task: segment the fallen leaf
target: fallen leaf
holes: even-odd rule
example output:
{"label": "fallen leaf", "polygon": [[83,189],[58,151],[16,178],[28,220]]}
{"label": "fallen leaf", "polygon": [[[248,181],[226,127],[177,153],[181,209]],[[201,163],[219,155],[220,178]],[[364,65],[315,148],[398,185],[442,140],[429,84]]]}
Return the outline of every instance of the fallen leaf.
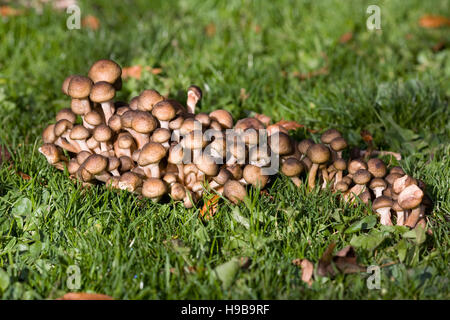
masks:
{"label": "fallen leaf", "polygon": [[122,70],[122,77],[123,79],[130,78],[134,78],[139,80],[141,77],[143,69],[144,70],[150,72],[155,75],[162,73],[162,68],[152,68],[148,66],[144,67],[140,65],[133,65],[135,66],[124,67]]}
{"label": "fallen leaf", "polygon": [[257,25],[255,25],[254,28],[255,33],[260,33],[262,29],[261,26]]}
{"label": "fallen leaf", "polygon": [[422,16],[419,21],[419,25],[424,28],[437,28],[445,26],[450,26],[450,19],[447,18],[442,16],[436,15],[428,15],[428,14]]}
{"label": "fallen leaf", "polygon": [[296,122],[296,121],[281,120],[274,124],[280,126],[286,129],[287,130],[297,130],[298,128],[302,128],[305,126]]}
{"label": "fallen leaf", "polygon": [[0,165],[4,162],[6,162],[10,160],[11,156],[6,147],[0,145]]}
{"label": "fallen leaf", "polygon": [[215,35],[216,33],[216,27],[214,23],[209,23],[205,28],[205,32],[208,37],[211,37]]}
{"label": "fallen leaf", "polygon": [[369,145],[371,145],[373,141],[373,136],[371,135],[369,131],[365,130],[361,130],[360,133],[361,136],[364,142],[365,142]]}
{"label": "fallen leaf", "polygon": [[101,294],[90,293],[74,292],[69,292],[71,293],[66,293],[65,295],[58,299],[56,300],[114,300],[113,298],[107,295]]}
{"label": "fallen leaf", "polygon": [[271,122],[271,118],[269,116],[262,114],[260,114],[256,113],[253,117],[262,122],[265,126],[269,126],[269,125]]}
{"label": "fallen leaf", "polygon": [[313,282],[312,277],[313,277],[314,267],[313,263],[311,262],[307,259],[296,259],[292,261],[293,264],[301,268],[302,270],[302,275],[301,280],[308,284],[308,286],[311,286]]}
{"label": "fallen leaf", "polygon": [[82,25],[91,29],[95,31],[96,30],[98,30],[100,26],[100,22],[98,18],[92,15],[88,15],[82,19]]}
{"label": "fallen leaf", "polygon": [[[218,195],[214,195],[213,197],[206,202],[200,211],[201,216],[206,218],[207,219],[209,219],[213,217],[216,212],[218,208],[218,203],[220,199],[220,196]],[[205,216],[206,213],[206,217]]]}
{"label": "fallen leaf", "polygon": [[351,245],[344,248],[338,252],[333,257],[332,253],[336,245],[335,243],[331,243],[324,253],[319,261],[318,265],[317,270],[318,275],[323,276],[335,276],[337,272],[346,274],[353,273],[362,272],[366,271],[366,268],[359,265],[358,266],[356,253]]}
{"label": "fallen leaf", "polygon": [[22,10],[16,9],[9,6],[3,5],[5,6],[0,6],[0,16],[4,17],[17,16],[21,15],[25,12]]}
{"label": "fallen leaf", "polygon": [[340,37],[339,42],[343,44],[348,42],[353,39],[353,34],[352,32],[348,32],[346,33],[345,33]]}
{"label": "fallen leaf", "polygon": [[22,178],[25,180],[30,180],[31,178],[29,175],[24,173],[20,171],[15,172]]}

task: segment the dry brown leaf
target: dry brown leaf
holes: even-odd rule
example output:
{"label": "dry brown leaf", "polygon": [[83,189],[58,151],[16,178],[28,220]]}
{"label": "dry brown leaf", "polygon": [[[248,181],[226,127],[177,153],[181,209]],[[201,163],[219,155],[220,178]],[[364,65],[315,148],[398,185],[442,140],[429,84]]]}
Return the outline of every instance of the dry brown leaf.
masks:
{"label": "dry brown leaf", "polygon": [[240,91],[240,100],[244,102],[246,100],[249,98],[249,94],[246,93],[246,89],[245,88],[241,88]]}
{"label": "dry brown leaf", "polygon": [[31,178],[29,175],[24,173],[20,171],[15,172],[18,174],[16,175],[18,175],[25,180],[30,180]]}
{"label": "dry brown leaf", "polygon": [[335,276],[338,271],[345,274],[363,272],[367,269],[357,264],[357,257],[353,247],[349,246],[344,248],[338,252],[335,256],[331,255],[336,245],[335,243],[331,243],[324,253],[319,261],[318,265],[317,270],[318,275],[323,276]]}
{"label": "dry brown leaf", "polygon": [[66,293],[65,295],[58,299],[56,300],[115,300],[110,296],[102,294],[89,293],[75,292],[69,292],[71,293]]}
{"label": "dry brown leaf", "polygon": [[144,67],[140,65],[133,65],[135,66],[124,67],[122,70],[122,78],[125,79],[130,78],[134,78],[139,80],[141,77],[143,69],[144,70],[150,72],[155,75],[162,73],[162,68],[152,68],[148,66]]}
{"label": "dry brown leaf", "polygon": [[305,126],[296,122],[296,121],[281,120],[274,124],[280,126],[286,129],[287,130],[297,130],[298,128],[302,128]]}
{"label": "dry brown leaf", "polygon": [[260,33],[262,29],[261,26],[257,25],[255,25],[254,28],[255,33]]}
{"label": "dry brown leaf", "polygon": [[6,147],[0,145],[0,165],[4,162],[6,162],[10,160],[11,156]]}
{"label": "dry brown leaf", "polygon": [[100,26],[100,22],[98,18],[92,15],[88,15],[82,19],[82,25],[91,29],[95,31],[96,30],[98,30]]}
{"label": "dry brown leaf", "polygon": [[213,197],[206,202],[200,211],[201,217],[206,217],[204,218],[208,219],[212,218],[217,211],[218,209],[218,203],[220,199],[220,196],[218,195],[214,195]]}
{"label": "dry brown leaf", "polygon": [[216,27],[214,23],[209,23],[205,28],[205,32],[208,37],[213,37],[216,33]]}
{"label": "dry brown leaf", "polygon": [[5,17],[18,16],[23,14],[25,12],[22,10],[16,9],[6,5],[2,6],[0,6],[0,16]]}
{"label": "dry brown leaf", "polygon": [[303,281],[309,285],[307,286],[311,286],[313,282],[312,277],[313,277],[314,267],[313,263],[311,262],[307,259],[295,259],[291,262],[302,269],[302,281]]}
{"label": "dry brown leaf", "polygon": [[344,44],[350,41],[353,37],[353,33],[352,32],[349,32],[345,33],[340,37],[339,42],[342,44]]}
{"label": "dry brown leaf", "polygon": [[431,15],[427,14],[427,15],[422,16],[419,21],[419,25],[424,28],[437,28],[446,26],[450,26],[450,19],[447,18],[443,16],[435,15]]}
{"label": "dry brown leaf", "polygon": [[260,114],[256,113],[253,117],[262,122],[265,126],[269,126],[272,120],[269,116],[262,114]]}

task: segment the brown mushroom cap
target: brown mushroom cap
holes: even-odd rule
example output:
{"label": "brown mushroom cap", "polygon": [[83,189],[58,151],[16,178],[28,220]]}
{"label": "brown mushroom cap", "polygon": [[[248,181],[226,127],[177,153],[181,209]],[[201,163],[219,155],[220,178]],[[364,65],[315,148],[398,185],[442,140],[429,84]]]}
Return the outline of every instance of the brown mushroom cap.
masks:
{"label": "brown mushroom cap", "polygon": [[172,120],[175,116],[176,115],[176,111],[172,104],[167,100],[163,100],[154,105],[152,111],[152,115],[156,118],[161,121],[168,121]]}
{"label": "brown mushroom cap", "polygon": [[347,164],[345,160],[341,158],[334,160],[333,166],[334,166],[336,170],[340,170],[341,171],[346,170],[347,166]]}
{"label": "brown mushroom cap", "polygon": [[345,192],[347,191],[349,187],[348,184],[343,181],[338,181],[340,182],[336,183],[335,188],[336,191]]}
{"label": "brown mushroom cap", "polygon": [[76,159],[79,165],[83,164],[86,160],[92,153],[91,153],[88,151],[82,151],[77,154]]}
{"label": "brown mushroom cap", "polygon": [[281,168],[281,172],[287,176],[291,177],[292,176],[298,176],[304,169],[302,162],[295,158],[288,158],[282,163]]}
{"label": "brown mushroom cap", "polygon": [[209,114],[209,115],[211,119],[216,121],[220,124],[223,129],[231,129],[233,126],[233,120],[232,116],[228,111],[221,109],[213,111]]}
{"label": "brown mushroom cap", "polygon": [[392,199],[388,197],[383,195],[375,199],[372,205],[372,207],[375,211],[381,208],[392,207],[394,203]]}
{"label": "brown mushroom cap", "polygon": [[56,115],[55,120],[57,121],[65,119],[72,123],[75,123],[77,119],[77,117],[75,113],[69,108],[62,108]]}
{"label": "brown mushroom cap", "polygon": [[353,174],[360,169],[367,169],[367,165],[363,160],[359,159],[353,159],[348,165],[348,172],[351,174]]}
{"label": "brown mushroom cap", "polygon": [[299,142],[297,146],[298,150],[301,154],[306,155],[309,147],[315,144],[313,140],[311,139],[305,139],[300,142]]}
{"label": "brown mushroom cap", "polygon": [[243,201],[247,193],[245,188],[242,185],[242,184],[235,180],[230,180],[225,183],[223,192],[224,196],[230,200],[232,202],[236,204],[240,202],[241,201]]}
{"label": "brown mushroom cap", "polygon": [[[101,124],[102,124],[103,120],[102,116],[97,111],[93,110],[85,114],[84,119],[87,123],[93,126],[97,126]],[[120,121],[120,118],[119,119]]]}
{"label": "brown mushroom cap", "polygon": [[[153,116],[146,112],[142,111],[133,111],[133,116],[131,120],[131,126],[134,131],[141,133],[149,133],[156,129],[157,125],[157,121],[156,120]],[[122,117],[122,124],[124,127],[124,116],[129,114],[128,113],[130,112],[126,112]]]}
{"label": "brown mushroom cap", "polygon": [[206,146],[207,141],[204,139],[203,134],[201,131],[195,130],[196,131],[192,131],[184,137],[183,142],[185,147],[189,149],[198,149],[202,148]]}
{"label": "brown mushroom cap", "polygon": [[392,185],[393,191],[398,194],[402,192],[406,187],[412,184],[417,184],[417,180],[407,175],[405,175],[401,177],[394,180],[394,182]]}
{"label": "brown mushroom cap", "polygon": [[348,147],[347,141],[342,137],[335,137],[330,143],[331,148],[335,151],[338,152],[343,150]]}
{"label": "brown mushroom cap", "polygon": [[353,181],[357,184],[363,185],[367,184],[370,180],[371,179],[371,175],[369,171],[364,169],[359,169],[353,176]]}
{"label": "brown mushroom cap", "polygon": [[262,174],[261,169],[260,167],[249,164],[247,164],[244,168],[243,173],[243,177],[246,182],[256,187],[260,188],[264,188],[268,181],[268,176]]}
{"label": "brown mushroom cap", "polygon": [[63,119],[55,123],[54,129],[54,133],[56,137],[58,137],[68,130],[73,128],[73,124],[67,120],[65,119]]}
{"label": "brown mushroom cap", "polygon": [[75,125],[72,129],[70,134],[70,138],[74,140],[84,140],[89,138],[90,134],[89,130],[87,130],[84,126],[80,125]]}
{"label": "brown mushroom cap", "polygon": [[70,81],[68,88],[68,93],[72,98],[81,99],[86,99],[90,95],[93,85],[92,80],[88,78],[83,76],[80,76],[76,75],[78,76],[73,76]]}
{"label": "brown mushroom cap", "polygon": [[75,75],[71,75],[67,77],[66,77],[64,81],[63,80],[62,89],[61,87],[62,92],[66,95],[70,95],[69,94],[68,90],[70,82],[74,76]]}
{"label": "brown mushroom cap", "polygon": [[104,171],[107,167],[108,163],[107,158],[101,155],[97,154],[91,154],[85,161],[83,164],[84,169],[88,171],[90,174],[95,175],[99,174]]}
{"label": "brown mushroom cap", "polygon": [[196,114],[194,119],[200,122],[204,128],[210,127],[209,126],[211,122],[211,119],[208,114],[209,113],[200,113]]}
{"label": "brown mushroom cap", "polygon": [[393,173],[398,174],[402,176],[406,174],[403,169],[399,166],[395,166],[391,168],[389,172],[390,174]]}
{"label": "brown mushroom cap", "polygon": [[169,150],[168,161],[169,163],[176,164],[181,164],[183,160],[184,155],[184,151],[181,145],[177,144],[176,145],[170,146]]}
{"label": "brown mushroom cap", "polygon": [[100,81],[100,82],[95,83],[93,87],[89,96],[91,100],[91,101],[99,103],[101,103],[109,101],[113,99],[115,95],[115,90],[113,86],[109,83],[104,81]]}
{"label": "brown mushroom cap", "polygon": [[56,137],[54,129],[55,128],[55,124],[51,124],[45,128],[42,134],[42,139],[44,143],[53,143],[57,139],[57,135]]}
{"label": "brown mushroom cap", "polygon": [[401,212],[405,210],[406,209],[403,209],[399,204],[397,199],[395,202],[394,200],[394,203],[392,207],[393,210],[397,212]]}
{"label": "brown mushroom cap", "polygon": [[71,109],[75,114],[83,116],[84,115],[91,111],[91,104],[89,100],[87,99],[80,99],[72,98],[71,103]]}
{"label": "brown mushroom cap", "polygon": [[121,67],[115,62],[111,60],[103,59],[95,62],[91,67],[88,73],[89,78],[95,83],[104,81],[109,83],[113,84],[121,77],[122,71]]}
{"label": "brown mushroom cap", "polygon": [[167,187],[163,180],[156,178],[149,178],[144,181],[142,188],[142,195],[149,198],[158,198],[162,196],[167,193]]}
{"label": "brown mushroom cap", "polygon": [[106,159],[108,159],[108,164],[107,171],[112,171],[118,169],[120,165],[120,161],[117,157],[113,156],[110,156]]}
{"label": "brown mushroom cap", "polygon": [[137,101],[137,109],[143,111],[152,111],[154,105],[164,100],[164,98],[158,91],[150,89],[151,90],[145,90],[138,96]]}
{"label": "brown mushroom cap", "polygon": [[232,175],[234,180],[240,180],[242,177],[242,169],[241,165],[237,164],[233,164],[231,165],[227,165],[226,168]]}
{"label": "brown mushroom cap", "polygon": [[80,166],[80,165],[76,159],[77,158],[72,158],[68,163],[67,168],[70,175],[74,175],[78,170]]}
{"label": "brown mushroom cap", "polygon": [[353,180],[353,179],[348,176],[346,176],[342,178],[342,181],[348,185],[350,186],[352,184]]}
{"label": "brown mushroom cap", "polygon": [[140,166],[145,166],[150,164],[157,163],[162,159],[164,158],[166,154],[166,150],[161,144],[153,142],[148,142],[142,149],[139,155],[138,161],[137,161]]}
{"label": "brown mushroom cap", "polygon": [[119,148],[126,149],[131,148],[135,143],[134,138],[128,133],[120,133],[118,137],[117,136],[117,141]]}
{"label": "brown mushroom cap", "polygon": [[418,206],[421,202],[424,196],[424,193],[417,185],[413,184],[404,189],[399,195],[398,198],[398,202],[401,207],[405,209],[412,209]]}
{"label": "brown mushroom cap", "polygon": [[395,181],[396,180],[401,177],[404,176],[397,173],[390,173],[384,178],[386,182],[390,185],[393,185]]}
{"label": "brown mushroom cap", "polygon": [[119,180],[119,188],[127,190],[131,192],[135,191],[138,187],[142,185],[142,179],[136,174],[132,172],[126,172],[121,175],[121,176]]}
{"label": "brown mushroom cap", "polygon": [[52,164],[58,163],[60,160],[60,154],[59,150],[57,146],[51,143],[44,143],[39,149],[39,150],[46,158],[49,163]]}
{"label": "brown mushroom cap", "polygon": [[198,99],[201,99],[202,97],[202,91],[199,87],[195,85],[191,85],[188,89],[187,92],[189,93],[191,92],[195,94]]}
{"label": "brown mushroom cap", "polygon": [[198,169],[205,173],[205,175],[210,176],[216,176],[219,170],[218,166],[215,162],[214,158],[204,153],[201,156],[196,159],[195,158],[195,163]]}
{"label": "brown mushroom cap", "polygon": [[321,144],[314,144],[308,148],[307,153],[308,158],[314,163],[318,164],[325,163],[330,159],[330,151],[325,145]]}
{"label": "brown mushroom cap", "polygon": [[119,158],[120,164],[119,168],[120,172],[127,172],[134,168],[135,165],[133,160],[130,157],[126,156],[122,156]]}
{"label": "brown mushroom cap", "polygon": [[321,136],[321,142],[325,144],[330,144],[334,139],[342,136],[341,134],[338,130],[334,129],[327,129]]}
{"label": "brown mushroom cap", "polygon": [[107,125],[103,124],[101,124],[94,129],[93,134],[94,139],[98,141],[99,142],[106,142],[110,140],[111,140],[113,133],[111,129]]}
{"label": "brown mushroom cap", "polygon": [[367,164],[368,170],[375,178],[382,178],[386,175],[387,171],[387,168],[385,163],[381,159],[377,158],[373,158],[369,160],[368,160]]}
{"label": "brown mushroom cap", "polygon": [[245,118],[238,120],[234,127],[235,130],[242,131],[249,129],[261,130],[265,128],[264,124],[262,122],[255,118],[249,117],[251,118]]}
{"label": "brown mushroom cap", "polygon": [[193,118],[187,118],[186,120],[185,118],[180,127],[180,134],[182,135],[186,135],[195,130],[197,131],[201,131],[202,127],[201,123]]}
{"label": "brown mushroom cap", "polygon": [[153,132],[151,137],[151,141],[159,143],[163,143],[169,141],[171,137],[171,132],[169,129],[163,128],[158,128],[154,131]]}
{"label": "brown mushroom cap", "polygon": [[369,185],[370,189],[381,188],[387,189],[387,183],[381,178],[375,178],[371,180]]}
{"label": "brown mushroom cap", "polygon": [[227,181],[233,177],[230,171],[225,168],[221,168],[219,172],[216,176],[213,177],[213,180],[220,185],[224,185]]}
{"label": "brown mushroom cap", "polygon": [[173,120],[169,122],[169,129],[173,130],[180,129],[185,119],[181,116],[179,116]]}
{"label": "brown mushroom cap", "polygon": [[[269,144],[270,148],[275,154],[284,155],[291,154],[293,151],[293,146],[290,139],[289,135],[286,134],[282,132],[277,132],[269,137]],[[278,144],[277,142],[278,139]]]}

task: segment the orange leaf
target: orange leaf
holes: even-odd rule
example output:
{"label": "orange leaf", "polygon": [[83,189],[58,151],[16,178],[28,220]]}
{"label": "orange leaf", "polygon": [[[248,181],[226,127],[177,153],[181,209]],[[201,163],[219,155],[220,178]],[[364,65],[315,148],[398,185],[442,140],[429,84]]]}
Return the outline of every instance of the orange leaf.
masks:
{"label": "orange leaf", "polygon": [[271,122],[271,118],[266,115],[262,114],[258,114],[256,113],[253,117],[262,122],[265,126],[269,126],[269,125]]}
{"label": "orange leaf", "polygon": [[348,32],[346,33],[345,33],[340,37],[339,42],[343,44],[348,42],[353,39],[353,34],[352,32]]}
{"label": "orange leaf", "polygon": [[208,37],[211,37],[215,35],[216,33],[216,27],[214,23],[212,23],[208,24],[205,28],[205,32]]}
{"label": "orange leaf", "polygon": [[208,219],[213,217],[216,212],[218,208],[218,201],[220,200],[220,196],[218,195],[214,195],[213,197],[206,202],[200,211],[201,216],[204,217],[206,213],[208,213],[206,217]]}
{"label": "orange leaf", "polygon": [[369,131],[365,130],[361,130],[360,134],[363,140],[369,145],[371,145],[373,140],[373,138]]}
{"label": "orange leaf", "polygon": [[129,78],[141,79],[142,67],[143,66],[137,65],[133,66],[127,67],[122,68],[122,78],[125,79],[131,77]]}
{"label": "orange leaf", "polygon": [[30,180],[31,178],[30,176],[20,171],[15,172],[22,178],[25,180]]}
{"label": "orange leaf", "polygon": [[24,13],[23,10],[19,10],[6,5],[4,6],[0,6],[0,16],[4,17],[13,16],[18,16],[23,14]]}
{"label": "orange leaf", "polygon": [[0,146],[0,165],[4,162],[8,161],[11,157],[10,153],[8,152],[7,148],[1,145]]}
{"label": "orange leaf", "polygon": [[95,30],[99,29],[100,25],[100,22],[98,18],[92,15],[88,15],[82,19],[82,25],[87,27],[93,30]]}
{"label": "orange leaf", "polygon": [[294,121],[282,120],[278,121],[280,122],[275,123],[275,125],[278,125],[286,129],[287,130],[295,130],[299,128],[303,128],[304,126]]}
{"label": "orange leaf", "polygon": [[69,292],[71,293],[66,293],[65,295],[58,299],[59,300],[114,300],[113,298],[107,295],[102,294],[75,292]]}
{"label": "orange leaf", "polygon": [[311,262],[307,259],[295,259],[291,262],[296,266],[301,267],[302,271],[302,281],[303,281],[309,285],[307,286],[311,286],[313,282],[312,278],[313,276],[314,266],[312,262]]}
{"label": "orange leaf", "polygon": [[419,25],[424,28],[437,28],[445,26],[450,26],[450,19],[447,18],[442,16],[436,15],[425,15],[421,17],[419,21]]}

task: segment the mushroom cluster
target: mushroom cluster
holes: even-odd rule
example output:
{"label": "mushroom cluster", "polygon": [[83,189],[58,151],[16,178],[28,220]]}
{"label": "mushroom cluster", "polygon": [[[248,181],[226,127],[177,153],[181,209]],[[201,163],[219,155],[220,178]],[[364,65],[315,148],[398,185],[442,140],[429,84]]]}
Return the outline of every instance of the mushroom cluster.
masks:
{"label": "mushroom cluster", "polygon": [[295,141],[283,126],[264,123],[253,117],[241,119],[235,123],[230,113],[221,109],[206,113],[195,113],[196,106],[202,98],[202,90],[194,84],[188,88],[186,105],[162,95],[156,90],[146,89],[128,102],[115,101],[116,91],[121,90],[121,67],[112,60],[99,60],[92,65],[87,76],[73,75],[66,78],[62,86],[62,92],[71,98],[70,108],[64,108],[57,113],[55,123],[47,126],[42,135],[44,143],[39,149],[51,165],[60,170],[67,170],[70,175],[85,184],[103,183],[110,187],[129,191],[157,201],[168,196],[190,208],[200,199],[206,190],[213,190],[235,203],[243,200],[247,193],[246,185],[264,189],[275,172],[281,172],[299,186],[303,183],[301,176],[306,173],[308,190],[330,188],[339,194],[346,201],[353,202],[358,198],[367,203],[373,199],[373,208],[380,217],[381,224],[391,224],[391,211],[395,213],[398,225],[414,226],[422,221],[426,205],[422,182],[409,176],[399,167],[388,168],[381,159],[375,158],[365,161],[361,159],[343,159],[343,152],[348,146],[340,132],[334,129],[328,130],[322,134],[320,144],[310,139]]}

